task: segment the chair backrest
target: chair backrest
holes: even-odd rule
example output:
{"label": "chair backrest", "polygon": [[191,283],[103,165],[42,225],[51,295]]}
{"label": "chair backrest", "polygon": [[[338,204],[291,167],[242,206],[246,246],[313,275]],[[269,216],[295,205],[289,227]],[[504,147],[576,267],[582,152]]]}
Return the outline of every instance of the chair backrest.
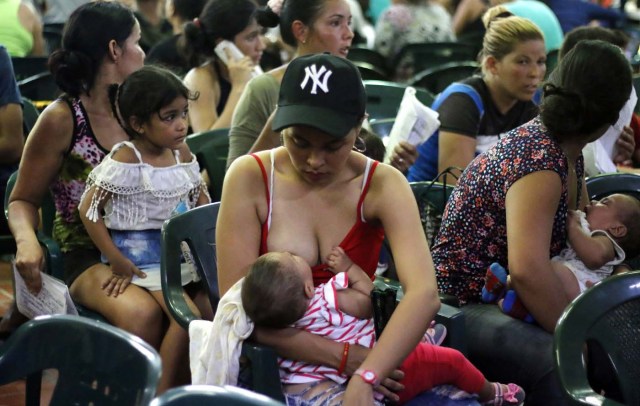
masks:
{"label": "chair backrest", "polygon": [[[640,174],[619,172],[614,173],[610,173],[593,176],[586,179],[586,184],[589,200],[598,200],[615,193],[621,193],[628,194],[640,199]],[[634,269],[640,269],[640,256],[635,258],[628,258],[624,261]]]}
{"label": "chair backrest", "polygon": [[593,176],[586,179],[586,185],[590,201],[591,200],[598,200],[609,195],[616,193],[623,193],[632,195],[640,199],[640,174],[617,172],[615,173],[610,173]]}
{"label": "chair backrest", "polygon": [[437,95],[453,82],[459,81],[474,75],[480,71],[480,66],[477,62],[469,61],[458,62],[456,61],[437,66],[420,72],[413,77],[408,83],[412,86],[424,88]]}
{"label": "chair backrest", "polygon": [[22,98],[23,108],[23,122],[24,136],[27,137],[31,130],[34,126],[37,119],[39,115],[39,111],[31,100],[23,96]]}
{"label": "chair backrest", "polygon": [[189,385],[171,389],[154,399],[149,406],[203,406],[207,405],[234,406],[275,406],[284,405],[283,403],[276,401],[266,396],[240,388],[231,386],[226,386],[222,387],[206,385]]}
{"label": "chair backrest", "polygon": [[[363,80],[367,99],[366,110],[369,115],[370,120],[376,119],[395,118],[396,116],[407,85],[387,81]],[[435,98],[427,89],[416,88],[416,98],[427,106],[431,106]]]}
{"label": "chair backrest", "polygon": [[[215,311],[219,298],[219,291],[217,277],[215,230],[220,202],[215,202],[207,205],[200,206],[166,220],[162,227],[161,258],[161,280],[164,299],[172,315],[182,327],[188,330],[189,323],[197,318],[185,301],[181,281],[180,263],[182,254],[181,243],[186,242],[198,273],[207,287],[212,307]],[[247,373],[251,376],[247,377],[253,390],[278,400],[283,400],[280,384],[277,359],[274,349],[246,341],[243,345],[242,354],[248,361]]]}
{"label": "chair backrest", "polygon": [[456,36],[456,42],[463,43],[473,46],[475,55],[478,55],[481,50],[482,50],[485,31],[484,29],[482,30],[472,30],[461,33]]}
{"label": "chair backrest", "polygon": [[[59,375],[52,396],[51,405],[87,404],[112,405],[147,405],[154,396],[161,371],[160,357],[155,349],[136,336],[110,325],[78,316],[57,315],[39,317],[26,323],[13,333],[8,340],[0,349],[0,384],[5,384],[29,376],[40,377],[43,369],[56,369]],[[28,380],[27,397],[39,404],[39,380]],[[32,391],[31,381],[37,388]]]}
{"label": "chair backrest", "polygon": [[386,57],[377,51],[366,47],[359,46],[355,46],[350,48],[347,58],[353,62],[363,62],[368,63],[379,69],[380,71],[384,72],[385,75],[389,76],[389,64]]}
{"label": "chair backrest", "polygon": [[382,138],[388,137],[393,127],[395,120],[395,116],[394,118],[390,118],[374,119],[369,122],[371,129],[375,134]]}
{"label": "chair backrest", "polygon": [[[557,324],[554,336],[554,359],[563,389],[574,405],[636,405],[640,404],[640,319],[640,271],[635,271],[608,277],[581,294],[565,309]],[[603,350],[612,366],[611,372],[616,374],[617,382],[623,399],[613,400],[595,392],[590,385],[587,370],[590,362],[584,363],[584,344],[596,345]]]}
{"label": "chair backrest", "polygon": [[[53,228],[53,224],[55,217],[55,205],[52,197],[50,193],[46,193],[41,204],[40,212],[41,214],[41,227],[37,234],[39,241],[45,252],[45,268],[46,272],[59,279],[64,280],[64,273],[62,259],[62,254],[58,243],[52,238]],[[10,196],[18,177],[18,171],[16,171],[8,179],[5,196],[4,207],[5,216],[8,220],[8,209]]]}
{"label": "chair backrest", "polygon": [[429,245],[432,246],[435,240],[446,204],[454,188],[453,186],[439,182],[425,181],[419,182],[411,182],[410,185],[417,203],[423,227]]}
{"label": "chair backrest", "polygon": [[411,43],[407,44],[402,48],[394,59],[393,66],[395,67],[396,79],[409,78],[426,69],[430,68],[451,62],[476,61],[477,57],[476,47],[469,44],[458,42],[427,42],[425,43]]}
{"label": "chair backrest", "polygon": [[48,54],[50,54],[61,47],[62,39],[62,34],[64,27],[64,23],[43,23],[43,36],[47,46]]}
{"label": "chair backrest", "polygon": [[21,95],[32,100],[43,100],[48,101],[56,99],[61,93],[61,92],[57,85],[53,76],[50,72],[46,71],[47,72],[40,72],[17,81],[17,82]]}
{"label": "chair backrest", "polygon": [[367,62],[355,61],[354,64],[358,69],[362,80],[376,80],[387,81],[391,80],[390,76],[383,70]]}
{"label": "chair backrest", "polygon": [[184,298],[181,280],[182,241],[184,241],[190,249],[193,260],[198,273],[206,285],[209,298],[215,311],[219,298],[217,275],[215,236],[217,218],[220,202],[215,202],[195,208],[166,220],[162,226],[161,256],[161,279],[163,294],[168,307],[173,316],[183,328],[188,329],[188,324],[197,318],[188,306]]}
{"label": "chair backrest", "polygon": [[28,77],[44,72],[48,72],[48,57],[44,56],[28,56],[24,57],[12,57],[11,59],[16,80],[19,81]]}
{"label": "chair backrest", "polygon": [[229,147],[229,129],[225,128],[198,133],[188,136],[186,141],[194,154],[195,154],[202,169],[206,169],[208,174],[210,183],[209,188],[212,201],[220,201],[225,173]]}

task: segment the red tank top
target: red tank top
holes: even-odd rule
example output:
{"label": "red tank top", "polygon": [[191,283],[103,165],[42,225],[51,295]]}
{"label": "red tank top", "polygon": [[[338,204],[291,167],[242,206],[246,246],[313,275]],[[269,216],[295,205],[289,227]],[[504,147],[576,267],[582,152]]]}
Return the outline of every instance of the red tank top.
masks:
{"label": "red tank top", "polygon": [[[384,231],[382,226],[376,226],[364,221],[362,213],[363,204],[374,172],[379,162],[370,159],[367,164],[362,190],[357,207],[357,218],[355,223],[339,245],[354,263],[361,267],[373,280],[378,262],[379,254],[384,237]],[[262,229],[260,255],[269,252],[267,244],[272,208],[272,199],[274,164],[273,151],[271,157],[271,179],[267,176],[267,172],[261,159],[256,154],[251,154],[259,164],[264,181],[268,211],[267,221],[263,222]],[[312,267],[313,279],[316,286],[326,282],[335,275],[328,269],[328,265],[323,262]]]}

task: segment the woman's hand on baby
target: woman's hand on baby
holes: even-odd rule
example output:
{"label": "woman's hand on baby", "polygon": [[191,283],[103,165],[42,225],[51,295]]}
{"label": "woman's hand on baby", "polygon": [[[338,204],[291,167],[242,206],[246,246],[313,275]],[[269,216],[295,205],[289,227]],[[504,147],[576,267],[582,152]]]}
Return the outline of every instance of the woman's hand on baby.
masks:
{"label": "woman's hand on baby", "polygon": [[133,274],[141,278],[145,278],[146,274],[138,269],[129,259],[124,257],[111,262],[111,268],[112,274],[102,285],[102,289],[106,291],[107,296],[113,296],[114,298],[123,293],[132,280]]}
{"label": "woman's hand on baby", "polygon": [[402,141],[397,144],[392,152],[390,163],[392,166],[404,173],[414,164],[418,156],[417,148],[413,145],[405,141]]}
{"label": "woman's hand on baby", "polygon": [[36,242],[33,244],[26,242],[19,245],[15,258],[16,268],[23,279],[28,289],[32,294],[37,295],[42,287],[42,283],[41,272],[44,268],[44,257],[41,246]]}

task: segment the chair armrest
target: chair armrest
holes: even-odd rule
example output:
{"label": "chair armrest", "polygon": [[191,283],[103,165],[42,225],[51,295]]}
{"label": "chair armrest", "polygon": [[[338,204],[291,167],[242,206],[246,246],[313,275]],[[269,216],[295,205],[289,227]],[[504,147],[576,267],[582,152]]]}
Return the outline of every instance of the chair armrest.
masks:
{"label": "chair armrest", "polygon": [[[451,305],[451,303],[457,304],[457,298],[453,296],[440,294],[441,303],[441,307],[435,318],[436,322],[444,325],[447,329],[447,335],[443,345],[456,349],[466,355],[466,339],[464,314],[456,307]],[[397,298],[398,302],[403,296],[402,288],[398,281],[391,279],[377,276],[373,284],[380,289],[392,288],[398,290]]]}
{"label": "chair armrest", "polygon": [[63,281],[64,281],[64,272],[62,254],[58,243],[50,237],[39,231],[37,235],[38,240],[44,251],[45,257],[46,272],[52,276]]}
{"label": "chair armrest", "polygon": [[284,402],[284,397],[282,393],[277,356],[276,352],[273,348],[244,340],[242,348],[241,356],[248,364],[248,368],[246,368],[249,372],[250,389],[256,392],[268,396],[273,399]]}
{"label": "chair armrest", "polygon": [[440,309],[436,315],[435,320],[436,322],[444,325],[447,329],[447,334],[443,343],[445,346],[456,349],[466,356],[467,351],[466,344],[465,322],[464,315],[459,308],[442,303]]}

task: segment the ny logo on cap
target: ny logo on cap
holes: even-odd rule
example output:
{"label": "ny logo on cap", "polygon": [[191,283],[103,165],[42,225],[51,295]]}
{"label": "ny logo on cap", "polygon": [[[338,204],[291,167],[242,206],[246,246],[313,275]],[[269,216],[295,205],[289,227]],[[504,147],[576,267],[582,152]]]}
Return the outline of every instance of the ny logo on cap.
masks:
{"label": "ny logo on cap", "polygon": [[312,87],[310,94],[317,94],[317,88],[319,87],[323,92],[327,93],[329,92],[328,83],[328,78],[332,75],[332,71],[328,70],[322,65],[319,71],[318,71],[315,64],[306,67],[305,70],[306,75],[300,86],[302,90],[305,88],[310,78],[313,82]]}

